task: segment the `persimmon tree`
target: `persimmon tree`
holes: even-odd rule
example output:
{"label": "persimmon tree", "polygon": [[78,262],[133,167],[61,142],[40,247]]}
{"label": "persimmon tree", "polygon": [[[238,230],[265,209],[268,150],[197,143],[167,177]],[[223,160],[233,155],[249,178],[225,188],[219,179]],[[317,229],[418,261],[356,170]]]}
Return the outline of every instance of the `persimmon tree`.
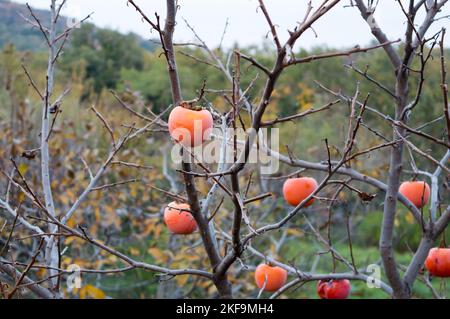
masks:
{"label": "persimmon tree", "polygon": [[[158,13],[151,17],[133,0],[125,1],[158,36],[162,56],[166,61],[173,103],[162,114],[144,113],[112,93],[133,124],[118,123],[93,105],[91,111],[105,131],[111,148],[96,170],[81,156],[81,161],[89,180],[79,185],[79,192],[68,205],[51,189],[60,177],[51,172],[51,142],[61,106],[70,91],[54,92],[55,73],[58,60],[74,26],[58,33],[56,27],[64,1],[51,0],[51,21],[47,27],[30,9],[30,23],[41,31],[49,49],[45,90],[41,90],[30,73],[24,68],[29,84],[42,101],[40,144],[24,155],[38,157],[40,161],[39,190],[31,184],[13,157],[11,173],[1,169],[7,184],[5,196],[0,198],[0,208],[13,225],[5,247],[9,247],[16,228],[26,229],[34,243],[27,261],[9,260],[0,252],[0,270],[13,284],[1,292],[10,299],[23,289],[29,289],[40,298],[59,298],[64,296],[60,281],[74,272],[61,266],[62,246],[72,244],[66,239],[73,238],[84,243],[83,249],[90,249],[115,258],[123,264],[123,268],[78,268],[80,274],[117,275],[139,269],[160,274],[164,281],[188,276],[212,283],[219,298],[239,297],[239,277],[244,272],[257,269],[256,282],[252,283],[258,293],[252,297],[260,297],[264,291],[272,291],[271,297],[276,298],[307,282],[318,282],[318,295],[324,298],[347,297],[353,280],[379,285],[389,298],[411,298],[413,283],[420,277],[434,292],[428,276],[420,274],[429,253],[450,223],[450,206],[445,202],[449,193],[442,183],[444,174],[449,172],[450,120],[444,49],[445,29],[430,36],[428,31],[448,1],[410,1],[407,7],[400,1],[395,2],[405,15],[405,38],[390,40],[374,19],[375,2],[328,0],[308,3],[306,11],[284,41],[263,0],[259,0],[258,10],[265,18],[276,56],[273,65],[267,65],[256,58],[238,50],[232,50],[225,60],[205,43],[195,29],[186,21],[196,40],[192,43],[174,43],[179,6],[175,0],[166,0],[167,11],[164,23]],[[187,240],[192,249],[198,247],[205,258],[180,268],[143,262],[142,256],[124,253],[109,242],[98,239],[91,233],[91,226],[73,221],[95,191],[108,200],[108,191],[119,186],[135,183],[136,179],[106,183],[108,174],[118,166],[132,167],[139,172],[149,168],[142,164],[123,161],[119,158],[145,135],[161,134],[182,153],[180,167],[174,172],[169,172],[167,150],[163,150],[163,175],[171,184],[170,192],[148,183],[146,189],[155,190],[176,201],[161,208],[168,228],[179,235],[189,236],[198,228],[199,242]],[[323,83],[316,82],[333,100],[327,103],[287,117],[268,118],[278,81],[286,70],[327,59],[363,54],[372,50],[384,50],[392,65],[395,83],[387,83],[351,64],[347,67],[391,98],[395,117],[380,111],[378,105],[372,105],[370,92],[362,93],[357,83],[354,93],[335,91]],[[353,253],[351,230],[347,221],[349,259],[337,249],[332,240],[333,209],[340,195],[347,190],[361,202],[372,202],[376,195],[360,190],[363,186],[385,194],[379,251],[386,281],[373,277],[367,265],[361,265]],[[266,129],[307,120],[311,116],[330,110],[349,114],[345,138],[340,147],[333,147],[319,135],[324,156],[315,162],[307,161],[289,147],[285,155],[268,142]],[[343,4],[358,13],[367,21],[378,44],[309,56],[296,56],[295,45],[337,6]],[[186,143],[170,134],[173,130],[165,120],[170,112],[196,111],[202,104],[219,129],[213,136],[219,143],[220,159],[216,165],[202,161],[190,146],[203,143]],[[323,250],[317,254],[330,254],[334,263],[328,272],[306,271],[293,262],[271,255],[260,241],[267,237],[280,248],[288,237],[297,238],[290,225],[297,219],[312,233]],[[203,56],[190,56],[195,63],[205,63],[229,80],[229,89],[209,88],[207,80],[198,91],[189,93],[191,100],[183,97],[176,52],[176,46],[194,46],[200,48]],[[442,117],[414,128],[408,123],[417,107],[424,107],[421,98],[427,64],[438,53],[441,60],[442,84],[435,89],[443,95]],[[406,268],[395,260],[394,226],[399,204],[403,205],[413,217],[422,239]],[[286,181],[284,194],[289,205],[284,205],[282,216],[271,209],[266,213],[250,214],[251,206],[259,202],[275,202],[274,195],[261,186],[257,187],[252,179],[256,177]],[[431,184],[429,209],[415,206],[413,198],[398,190],[406,174],[425,179]],[[386,181],[365,174],[354,167],[355,162],[378,151],[386,152],[391,157]],[[250,161],[254,148],[261,155],[281,163],[293,171],[287,175],[264,177],[260,166]],[[240,79],[244,67],[257,69],[259,75],[253,81],[264,81],[264,86],[257,98],[250,98],[254,83],[244,87]],[[329,214],[325,233],[305,214],[311,205],[324,206]],[[364,149],[358,147],[362,129],[381,141],[377,145]],[[423,130],[436,122],[444,122],[448,134],[436,138]],[[416,146],[412,138],[424,139],[439,148],[439,154],[430,154]],[[209,94],[225,100],[226,110],[219,111],[209,100]],[[423,157],[434,170],[426,171],[416,164],[416,156]],[[46,278],[35,280],[32,272],[46,270]],[[22,215],[22,204],[34,213],[34,218]],[[11,188],[22,194],[20,202],[10,196]],[[393,130],[392,138],[379,132],[386,127]],[[369,126],[364,119],[369,115],[378,120]],[[223,206],[230,207],[226,214],[219,213]],[[412,81],[417,81],[414,92],[409,88]],[[306,184],[312,190],[300,192]],[[232,162],[225,160],[231,151]],[[238,134],[237,129],[245,130],[245,134]],[[338,264],[347,270],[338,271]],[[425,202],[424,193],[419,202]]]}

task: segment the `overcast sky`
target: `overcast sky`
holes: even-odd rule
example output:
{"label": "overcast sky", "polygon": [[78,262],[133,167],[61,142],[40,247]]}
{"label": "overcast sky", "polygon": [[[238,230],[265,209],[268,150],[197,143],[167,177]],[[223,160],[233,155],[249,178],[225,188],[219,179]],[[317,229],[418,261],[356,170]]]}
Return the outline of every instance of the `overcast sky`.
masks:
{"label": "overcast sky", "polygon": [[[176,36],[176,41],[191,41],[193,37],[183,20],[184,17],[198,32],[201,37],[211,46],[218,45],[228,17],[229,25],[224,41],[224,46],[230,46],[237,42],[241,45],[261,44],[265,39],[268,28],[261,10],[257,12],[258,0],[179,0],[180,6]],[[325,44],[330,47],[347,47],[359,44],[363,46],[372,40],[370,30],[359,14],[358,9],[346,7],[351,0],[342,0],[340,4],[328,14],[326,18],[319,21],[314,27],[318,37],[316,38],[313,32],[309,31],[299,44],[301,47],[308,48]],[[69,0],[64,14],[80,18],[94,11],[91,21],[99,26],[106,27],[123,32],[131,31],[139,34],[146,38],[152,38],[147,25],[143,23],[136,12],[126,4],[127,0]],[[287,29],[291,29],[295,26],[296,22],[301,20],[305,12],[307,0],[265,0],[266,5],[274,23],[279,26],[279,34],[283,39],[287,39]],[[379,23],[385,30],[391,40],[403,37],[403,24],[405,19],[396,1],[390,0],[382,0],[379,5],[376,16]],[[136,0],[137,4],[152,18],[157,11],[164,18],[166,0]],[[16,0],[16,2],[27,3],[33,6],[47,9],[49,0]],[[450,26],[450,19],[443,19],[429,32],[437,31],[444,25]],[[448,6],[439,16],[450,15],[450,4]],[[313,4],[319,4],[323,0],[313,0]]]}

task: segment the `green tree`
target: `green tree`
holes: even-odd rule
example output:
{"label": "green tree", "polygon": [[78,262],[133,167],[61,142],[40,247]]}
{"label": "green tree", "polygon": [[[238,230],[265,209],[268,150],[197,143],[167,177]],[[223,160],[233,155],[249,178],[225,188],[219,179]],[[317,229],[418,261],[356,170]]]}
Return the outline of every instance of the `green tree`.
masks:
{"label": "green tree", "polygon": [[97,28],[92,24],[85,24],[73,34],[73,38],[70,46],[65,53],[63,64],[69,71],[81,63],[84,63],[86,80],[92,81],[92,88],[96,93],[100,93],[103,88],[115,89],[119,80],[122,68],[141,70],[143,66],[143,55],[144,49],[141,48],[137,37],[133,34],[123,35],[115,31]]}

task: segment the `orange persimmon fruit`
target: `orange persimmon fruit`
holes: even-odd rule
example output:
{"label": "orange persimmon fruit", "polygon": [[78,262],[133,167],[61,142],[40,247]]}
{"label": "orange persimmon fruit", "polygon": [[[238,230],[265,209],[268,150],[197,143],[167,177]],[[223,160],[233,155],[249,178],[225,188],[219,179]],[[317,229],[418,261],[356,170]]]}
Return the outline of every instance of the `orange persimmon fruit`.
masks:
{"label": "orange persimmon fruit", "polygon": [[265,264],[261,264],[256,268],[255,275],[255,280],[257,285],[261,290],[264,286],[264,290],[269,292],[273,292],[278,290],[286,284],[288,273],[285,269],[275,266],[275,267]]}
{"label": "orange persimmon fruit", "polygon": [[[302,178],[294,178],[288,179],[285,183],[283,187],[283,191],[284,197],[287,203],[288,203],[292,206],[297,206],[317,190],[318,186],[317,182],[314,178],[304,177]],[[313,198],[303,206],[305,208],[310,206],[315,202],[314,198]]]}
{"label": "orange persimmon fruit", "polygon": [[321,299],[346,299],[349,297],[351,289],[351,285],[349,280],[333,280],[329,281],[319,281],[317,287],[317,293]]}
{"label": "orange persimmon fruit", "polygon": [[164,221],[169,230],[174,234],[181,235],[188,235],[194,233],[197,229],[197,224],[195,220],[190,212],[190,206],[187,204],[172,202],[167,207],[164,212]]}
{"label": "orange persimmon fruit", "polygon": [[425,262],[425,266],[428,271],[434,276],[439,277],[450,277],[450,249],[446,248],[435,248],[431,249],[427,258]]}
{"label": "orange persimmon fruit", "polygon": [[400,189],[399,187],[399,192],[415,205],[419,209],[423,207],[428,203],[430,196],[431,191],[429,186],[426,182],[414,181],[409,181],[401,184]]}
{"label": "orange persimmon fruit", "polygon": [[212,114],[207,110],[197,109],[192,109],[181,106],[177,106],[172,110],[168,121],[169,131],[172,138],[186,147],[196,147],[202,145],[205,141],[209,139],[212,132],[213,124],[213,119]]}

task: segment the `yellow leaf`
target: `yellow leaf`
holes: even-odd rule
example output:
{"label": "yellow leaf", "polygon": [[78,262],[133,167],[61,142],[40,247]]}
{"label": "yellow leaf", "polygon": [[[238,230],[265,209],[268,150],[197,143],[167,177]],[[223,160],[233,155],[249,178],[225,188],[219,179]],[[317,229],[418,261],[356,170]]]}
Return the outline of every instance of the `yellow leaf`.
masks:
{"label": "yellow leaf", "polygon": [[66,257],[62,257],[62,264],[66,265],[70,265],[72,262],[72,258],[65,256]]}
{"label": "yellow leaf", "polygon": [[21,163],[20,165],[19,163],[18,170],[21,175],[25,175],[28,170],[28,165],[24,163]]}
{"label": "yellow leaf", "polygon": [[155,259],[157,262],[162,263],[167,261],[167,257],[160,249],[156,248],[150,248],[149,250],[148,248],[148,253],[152,255]]}
{"label": "yellow leaf", "polygon": [[300,237],[304,236],[303,235],[303,234],[300,230],[296,229],[291,229],[293,228],[289,229],[288,228],[287,233],[288,235],[292,235]]}
{"label": "yellow leaf", "polygon": [[119,226],[121,226],[121,222],[120,218],[116,217],[114,220],[114,225],[115,225],[117,229],[118,229],[122,228]]}
{"label": "yellow leaf", "polygon": [[101,208],[97,207],[95,209],[95,218],[97,223],[100,222],[101,218],[101,214],[100,209]]}
{"label": "yellow leaf", "polygon": [[154,236],[155,238],[159,238],[162,230],[163,228],[161,224],[158,224],[154,229]]}
{"label": "yellow leaf", "polygon": [[82,245],[86,242],[83,239],[75,237],[69,237],[71,238],[67,238],[64,242],[64,244],[68,246],[71,245]]}
{"label": "yellow leaf", "polygon": [[106,259],[112,264],[116,263],[118,258],[117,257],[113,255],[108,255],[110,256]]}
{"label": "yellow leaf", "polygon": [[178,276],[176,277],[176,281],[180,287],[185,286],[188,281],[189,277],[190,276],[184,275],[186,276]]}
{"label": "yellow leaf", "polygon": [[46,276],[47,270],[43,268],[42,268],[38,270],[37,273],[38,277],[40,278],[44,278],[45,274]]}
{"label": "yellow leaf", "polygon": [[22,192],[21,191],[18,195],[18,201],[19,203],[24,201],[25,199],[25,194]]}
{"label": "yellow leaf", "polygon": [[405,217],[406,221],[410,224],[414,224],[415,223],[415,219],[413,218],[412,214],[407,214]]}
{"label": "yellow leaf", "polygon": [[137,187],[134,183],[134,186],[133,183],[130,187],[130,196],[134,198],[136,198],[138,194],[137,191]]}
{"label": "yellow leaf", "polygon": [[70,200],[68,196],[64,195],[60,197],[61,202],[65,205],[68,205]]}
{"label": "yellow leaf", "polygon": [[67,193],[67,195],[71,201],[75,201],[76,197],[76,195],[72,190],[68,189],[66,193]]}
{"label": "yellow leaf", "polygon": [[98,230],[98,228],[97,224],[93,224],[89,229],[90,234],[97,234]]}
{"label": "yellow leaf", "polygon": [[[141,239],[142,239],[148,236],[153,230],[155,226],[153,222],[149,220],[147,220],[146,222],[145,220],[143,227],[142,226],[142,231],[138,234],[136,234],[137,237]],[[138,223],[134,224],[136,222],[134,221],[133,220],[133,224],[138,227],[140,226]]]}
{"label": "yellow leaf", "polygon": [[161,209],[160,207],[150,206],[146,208],[148,209],[147,210],[151,213],[155,213],[159,212],[160,208]]}
{"label": "yellow leaf", "polygon": [[139,256],[140,254],[140,253],[139,249],[135,248],[131,247],[133,248],[130,248],[130,251],[131,255],[135,256]]}
{"label": "yellow leaf", "polygon": [[104,206],[104,208],[106,212],[107,213],[113,215],[115,215],[115,211],[113,207],[109,206]]}
{"label": "yellow leaf", "polygon": [[76,224],[76,222],[75,218],[70,218],[67,223],[67,226],[71,228],[74,228]]}
{"label": "yellow leaf", "polygon": [[92,285],[86,285],[80,289],[79,296],[80,294],[80,299],[85,299],[89,298],[94,299],[105,299],[106,295],[102,290]]}

